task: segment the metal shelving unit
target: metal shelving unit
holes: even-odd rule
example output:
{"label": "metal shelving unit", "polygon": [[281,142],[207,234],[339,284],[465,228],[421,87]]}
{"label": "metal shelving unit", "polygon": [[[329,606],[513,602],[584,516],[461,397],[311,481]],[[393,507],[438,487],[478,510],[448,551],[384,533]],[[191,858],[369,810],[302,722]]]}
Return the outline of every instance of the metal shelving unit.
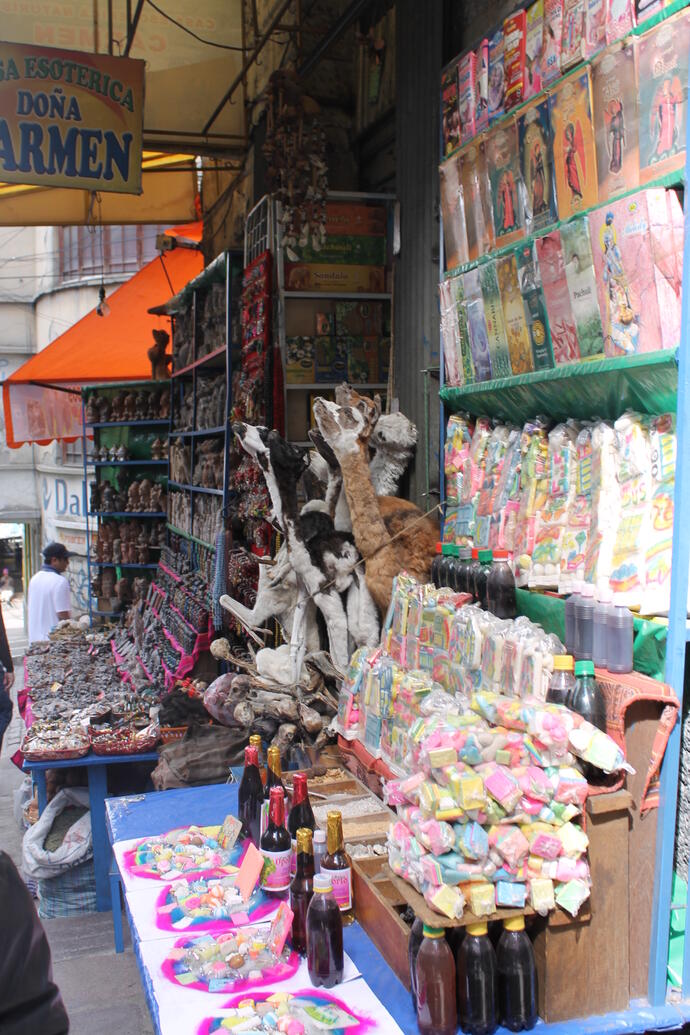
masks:
{"label": "metal shelving unit", "polygon": [[[112,430],[119,437],[129,438],[129,431],[136,438],[142,431],[150,442],[158,433],[157,429],[169,429],[169,418],[126,421],[104,421],[86,422],[86,400],[91,393],[111,393],[118,390],[127,389],[133,392],[168,390],[168,382],[134,381],[135,382],[92,384],[82,389],[82,422],[84,442],[88,431],[93,433],[96,447],[102,434]],[[88,460],[84,449],[84,487],[88,493],[88,468],[93,466],[98,485],[108,480],[106,473],[109,469],[134,476],[139,472],[162,483],[167,490],[167,459],[153,459],[149,457],[132,458],[125,460]],[[107,568],[113,568],[117,572],[131,570],[142,574],[156,569],[157,562],[138,563],[132,562],[98,561],[92,554],[92,536],[90,522],[86,521],[87,552],[87,573],[89,588],[89,616],[92,623],[95,616],[102,617],[116,617],[112,612],[96,607],[91,590],[92,575]],[[168,513],[164,511],[99,511],[88,511],[88,517],[96,519],[99,525],[103,519],[146,520],[154,519],[165,520]],[[149,551],[155,551],[154,556],[158,555],[158,547],[149,546]]]}
{"label": "metal shelving unit", "polygon": [[[690,518],[690,320],[690,205],[685,199],[684,272],[682,292],[681,338],[678,350],[666,350],[619,360],[606,359],[576,364],[573,372],[566,366],[531,374],[456,387],[444,385],[443,337],[440,343],[440,447],[443,456],[447,416],[457,410],[518,421],[526,414],[546,413],[555,418],[597,416],[613,418],[632,406],[647,413],[645,402],[646,381],[662,394],[665,408],[676,413],[677,455],[674,496],[673,562],[664,677],[680,700],[682,718],[686,663],[686,649],[690,634],[687,610],[690,557],[690,537],[686,534]],[[677,1030],[690,1020],[690,880],[684,908],[685,947],[680,995],[670,996],[667,975],[672,907],[672,896],[682,730],[680,718],[674,725],[665,750],[660,775],[652,919],[649,952],[649,972],[647,1000],[631,1002],[628,1009],[619,1013],[542,1026],[545,1032],[574,1035],[620,1031]],[[577,382],[582,413],[563,413],[558,401],[559,385],[570,379]],[[690,182],[690,119],[687,123],[684,175],[674,172],[662,184],[669,188]],[[440,463],[441,500],[445,500],[444,468]],[[608,389],[608,401],[601,412],[595,400],[602,401]],[[439,232],[440,256],[444,256],[442,224]],[[634,886],[631,886],[630,909],[634,909]],[[675,3],[669,14],[686,5]],[[653,183],[636,188],[640,190],[657,185]],[[645,22],[633,33],[644,31]]]}

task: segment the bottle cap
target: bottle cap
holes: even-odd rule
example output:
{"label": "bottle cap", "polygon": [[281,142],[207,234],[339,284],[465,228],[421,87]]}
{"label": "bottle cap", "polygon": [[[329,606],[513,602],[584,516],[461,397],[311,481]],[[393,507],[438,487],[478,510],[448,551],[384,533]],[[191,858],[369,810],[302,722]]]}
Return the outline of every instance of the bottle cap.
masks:
{"label": "bottle cap", "polygon": [[504,929],[510,931],[521,931],[525,929],[524,916],[521,915],[505,919],[503,922]]}
{"label": "bottle cap", "polygon": [[444,929],[440,928],[436,928],[427,924],[423,924],[423,933],[424,937],[435,939],[444,937],[445,933]]}
{"label": "bottle cap", "polygon": [[594,594],[594,586],[590,583],[582,583],[581,595],[587,598],[593,598]]}
{"label": "bottle cap", "polygon": [[619,607],[626,608],[626,610],[629,610],[625,602],[625,595],[619,592],[612,593],[612,600],[615,607]]}
{"label": "bottle cap", "polygon": [[316,843],[322,844],[326,842],[326,832],[321,829],[316,829],[313,833],[313,842]]}
{"label": "bottle cap", "polygon": [[299,828],[296,833],[296,840],[297,852],[300,853],[312,854],[312,831],[308,828]]}
{"label": "bottle cap", "polygon": [[443,556],[451,556],[456,548],[454,544],[444,543],[442,546],[442,552]]}
{"label": "bottle cap", "polygon": [[481,564],[488,564],[492,563],[493,559],[493,554],[492,550],[488,549],[482,549],[478,551],[478,558]]}
{"label": "bottle cap", "polygon": [[435,547],[435,551],[437,555],[441,555],[442,553],[443,545],[441,542],[437,542]]}
{"label": "bottle cap", "polygon": [[269,746],[267,753],[267,759],[269,767],[276,774],[281,776],[281,764],[280,751],[277,746]]}
{"label": "bottle cap", "polygon": [[581,594],[582,589],[583,585],[583,580],[575,580],[573,584],[573,588],[572,595],[577,595]]}
{"label": "bottle cap", "polygon": [[326,872],[322,871],[313,877],[313,888],[314,892],[328,893],[332,891],[332,881],[330,875]]}
{"label": "bottle cap", "polygon": [[472,555],[472,548],[468,547],[461,547],[459,550],[459,555],[462,560],[467,560],[471,559]]}
{"label": "bottle cap", "polygon": [[613,593],[608,585],[602,585],[597,592],[597,598],[600,604],[610,604],[613,600]]}
{"label": "bottle cap", "polygon": [[450,551],[451,555],[457,558],[459,555],[459,547],[455,544],[451,544]]}
{"label": "bottle cap", "polygon": [[307,780],[306,774],[299,772],[295,772],[292,777],[292,802],[293,806],[307,800],[308,795]]}
{"label": "bottle cap", "polygon": [[594,662],[590,660],[581,660],[575,662],[574,669],[575,676],[587,675],[594,676],[595,672]]}
{"label": "bottle cap", "polygon": [[574,667],[574,660],[572,655],[566,654],[561,655],[554,655],[553,662],[554,671],[573,671]]}
{"label": "bottle cap", "polygon": [[479,553],[479,552],[478,548],[473,547],[471,551],[471,556],[473,560],[474,560],[478,559]]}
{"label": "bottle cap", "polygon": [[493,560],[502,560],[507,561],[509,556],[509,550],[493,550]]}
{"label": "bottle cap", "polygon": [[249,744],[254,747],[258,749],[261,747],[261,736],[258,734],[251,734],[249,740]]}
{"label": "bottle cap", "polygon": [[256,746],[249,746],[245,747],[245,766],[249,765],[253,765],[258,767],[258,754]]}
{"label": "bottle cap", "polygon": [[471,924],[467,925],[466,930],[468,934],[478,936],[486,935],[488,930],[486,922],[477,922],[479,923]]}

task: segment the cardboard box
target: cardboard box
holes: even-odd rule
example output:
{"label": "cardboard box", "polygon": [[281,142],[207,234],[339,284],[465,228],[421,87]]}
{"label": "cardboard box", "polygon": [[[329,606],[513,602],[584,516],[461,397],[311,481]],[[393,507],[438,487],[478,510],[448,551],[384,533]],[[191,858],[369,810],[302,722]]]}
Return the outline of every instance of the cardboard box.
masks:
{"label": "cardboard box", "polygon": [[561,241],[563,250],[566,276],[581,358],[586,359],[604,356],[604,344],[594,271],[593,260],[587,220],[583,217],[564,224],[561,228]]}
{"label": "cardboard box", "polygon": [[444,145],[444,154],[448,155],[460,145],[460,132],[458,102],[458,61],[454,62],[444,70],[441,77],[442,115],[442,126]]}
{"label": "cardboard box", "polygon": [[561,238],[558,229],[535,241],[543,290],[547,310],[554,363],[558,365],[579,360],[580,356],[576,328],[567,283]]}
{"label": "cardboard box", "polygon": [[378,203],[366,204],[346,201],[340,202],[328,201],[326,205],[326,231],[328,237],[347,235],[386,236],[387,214],[385,206]]}
{"label": "cardboard box", "polygon": [[489,42],[486,38],[481,41],[476,51],[476,92],[475,129],[476,133],[482,133],[489,125],[488,105],[489,77]]}
{"label": "cardboard box", "polygon": [[294,337],[286,339],[286,365],[285,370],[286,384],[308,384],[315,383],[315,352],[314,339],[306,337]]}
{"label": "cardboard box", "polygon": [[379,367],[379,338],[373,338],[368,339],[348,337],[341,340],[345,343],[347,358],[347,381],[352,384],[367,384],[376,383],[380,380],[378,375]]}
{"label": "cardboard box", "polygon": [[458,67],[458,104],[460,128],[460,138],[462,145],[474,137],[476,130],[475,116],[476,112],[476,56],[474,52],[470,51],[461,58]]}
{"label": "cardboard box", "polygon": [[346,379],[347,368],[347,339],[328,337],[320,337],[315,339],[315,383],[339,383]]}
{"label": "cardboard box", "polygon": [[365,266],[328,264],[320,265],[301,263],[285,263],[285,285],[287,291],[322,291],[326,293],[346,292],[381,293],[385,291],[385,268],[381,266]]}
{"label": "cardboard box", "polygon": [[504,57],[504,39],[503,28],[499,27],[489,39],[489,76],[488,109],[489,123],[500,117],[505,111],[505,80]]}
{"label": "cardboard box", "polygon": [[370,337],[381,335],[383,331],[383,303],[375,301],[364,301],[349,300],[336,302],[335,311],[335,331],[339,336]]}
{"label": "cardboard box", "polygon": [[318,251],[309,243],[302,247],[298,245],[291,245],[289,259],[293,262],[324,265],[338,265],[381,266],[386,264],[386,237],[381,235],[350,234],[328,235],[322,248]]}
{"label": "cardboard box", "polygon": [[505,109],[507,112],[524,101],[524,91],[526,44],[526,12],[522,10],[505,19],[503,24],[504,42],[505,100]]}

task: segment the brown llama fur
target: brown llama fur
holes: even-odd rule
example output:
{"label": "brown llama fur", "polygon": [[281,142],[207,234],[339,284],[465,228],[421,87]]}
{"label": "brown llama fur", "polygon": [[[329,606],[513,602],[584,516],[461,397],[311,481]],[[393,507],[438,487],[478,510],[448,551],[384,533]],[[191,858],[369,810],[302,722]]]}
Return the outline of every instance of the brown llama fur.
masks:
{"label": "brown llama fur", "polygon": [[[314,404],[314,416],[321,433],[340,463],[345,491],[352,521],[352,530],[357,548],[365,561],[366,582],[372,597],[383,614],[391,599],[393,578],[403,570],[422,582],[428,582],[439,530],[435,521],[427,517],[413,504],[394,497],[376,497],[369,471],[368,440],[380,414],[380,401],[364,397],[345,385],[337,391],[337,404],[318,398]],[[398,532],[399,538],[392,538]]]}

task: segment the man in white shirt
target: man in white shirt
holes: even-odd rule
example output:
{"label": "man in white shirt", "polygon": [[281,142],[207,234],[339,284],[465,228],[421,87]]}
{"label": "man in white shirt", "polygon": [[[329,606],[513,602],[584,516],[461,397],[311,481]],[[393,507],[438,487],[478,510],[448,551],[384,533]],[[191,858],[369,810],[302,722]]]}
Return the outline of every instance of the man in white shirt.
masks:
{"label": "man in white shirt", "polygon": [[69,563],[70,554],[62,543],[52,542],[43,549],[44,565],[30,580],[28,590],[28,638],[30,644],[36,641],[47,640],[49,632],[57,625],[58,621],[69,618],[71,613],[71,592],[68,580],[64,575]]}

